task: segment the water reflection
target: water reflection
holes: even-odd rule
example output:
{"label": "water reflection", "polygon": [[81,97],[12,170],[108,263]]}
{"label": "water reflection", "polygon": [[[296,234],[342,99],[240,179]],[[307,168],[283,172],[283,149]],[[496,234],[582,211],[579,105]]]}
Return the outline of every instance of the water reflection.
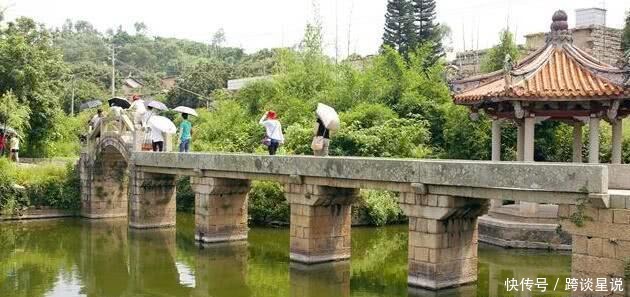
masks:
{"label": "water reflection", "polygon": [[290,263],[290,296],[299,297],[309,297],[332,296],[346,297],[350,295],[350,270],[351,266],[349,261],[328,263],[313,265],[306,265],[298,263]]}
{"label": "water reflection", "polygon": [[[81,293],[87,296],[92,296],[113,297],[124,296],[129,288],[128,283],[130,276],[128,269],[128,262],[129,256],[127,247],[128,243],[126,220],[104,221],[86,221],[79,225],[80,241],[80,260],[78,264],[79,279],[81,280],[82,286]],[[72,232],[75,230],[69,226],[67,232]]]}
{"label": "water reflection", "polygon": [[247,285],[247,273],[248,269],[247,264],[248,260],[247,242],[241,242],[207,245],[203,245],[201,250],[197,251],[195,268],[196,272],[196,279],[199,285],[195,288],[193,296],[214,296],[218,297],[231,296],[238,297],[250,296],[251,293]]}
{"label": "water reflection", "polygon": [[[351,296],[355,297],[384,296],[525,296],[537,294],[507,293],[503,284],[507,278],[531,278],[546,277],[551,284],[570,275],[570,254],[560,253],[506,250],[485,246],[479,248],[479,281],[475,284],[455,289],[433,292],[407,287],[407,226],[395,226],[383,228],[353,228],[352,233],[352,261],[311,266],[289,263],[289,237],[287,229],[272,229],[252,228],[247,242],[199,247],[193,240],[194,220],[190,215],[179,215],[177,229],[136,231],[128,229],[126,220],[108,221],[92,221],[75,219],[18,223],[3,223],[0,227],[0,297],[147,296],[238,296]],[[569,296],[561,290],[547,296]]]}

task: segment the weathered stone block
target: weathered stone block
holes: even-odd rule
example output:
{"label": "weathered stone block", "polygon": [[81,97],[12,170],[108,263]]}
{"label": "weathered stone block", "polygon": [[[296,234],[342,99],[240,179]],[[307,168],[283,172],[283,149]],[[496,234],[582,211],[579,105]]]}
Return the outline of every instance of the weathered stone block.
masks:
{"label": "weathered stone block", "polygon": [[306,263],[316,263],[346,259],[350,257],[350,243],[351,205],[358,195],[358,190],[316,186],[310,185],[301,185],[297,187],[290,185],[283,188],[298,192],[290,195],[291,209],[291,249],[290,258],[294,261]]}

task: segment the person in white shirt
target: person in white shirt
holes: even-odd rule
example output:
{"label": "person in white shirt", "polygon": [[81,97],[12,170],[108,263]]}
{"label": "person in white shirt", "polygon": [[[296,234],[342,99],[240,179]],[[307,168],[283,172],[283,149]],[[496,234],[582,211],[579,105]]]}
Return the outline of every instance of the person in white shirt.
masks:
{"label": "person in white shirt", "polygon": [[154,111],[153,107],[148,107],[147,111],[144,115],[142,122],[142,126],[146,129],[144,130],[149,130],[149,133],[152,144],[152,148],[154,152],[160,152],[164,151],[164,137],[162,132],[149,124],[150,117],[154,115]]}
{"label": "person in white shirt", "polygon": [[277,114],[273,111],[269,111],[263,115],[264,116],[260,119],[259,123],[265,127],[265,137],[262,143],[268,147],[269,155],[275,155],[280,144],[284,143],[284,137],[282,132],[282,128],[280,123],[277,119]]}
{"label": "person in white shirt", "polygon": [[133,116],[133,122],[136,127],[138,127],[142,126],[143,121],[145,113],[147,112],[147,109],[145,105],[145,101],[141,99],[142,98],[138,95],[134,95],[132,98],[133,101],[129,109],[132,112]]}
{"label": "person in white shirt", "polygon": [[15,161],[13,162],[19,163],[19,139],[17,135],[15,135],[11,137],[10,142],[10,160]]}

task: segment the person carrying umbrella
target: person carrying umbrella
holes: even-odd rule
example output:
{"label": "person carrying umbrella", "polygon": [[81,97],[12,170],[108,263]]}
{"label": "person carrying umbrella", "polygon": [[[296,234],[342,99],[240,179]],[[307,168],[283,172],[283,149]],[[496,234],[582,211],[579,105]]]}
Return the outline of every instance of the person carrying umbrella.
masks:
{"label": "person carrying umbrella", "polygon": [[144,115],[143,126],[145,130],[149,132],[149,137],[151,141],[152,145],[152,150],[155,152],[162,152],[164,149],[164,137],[161,130],[157,129],[150,125],[150,121],[153,116],[155,112],[153,106],[148,106],[147,111]]}
{"label": "person carrying umbrella", "polygon": [[312,145],[313,153],[316,156],[329,156],[330,134],[330,130],[326,128],[326,127],[319,116],[316,116],[316,121],[314,130],[315,134]]}
{"label": "person carrying umbrella", "polygon": [[259,123],[265,127],[265,136],[263,139],[263,144],[267,146],[268,148],[269,155],[275,155],[279,146],[284,142],[284,137],[282,132],[282,128],[280,123],[277,119],[277,114],[273,111],[269,111],[263,115],[264,116],[260,119]]}
{"label": "person carrying umbrella", "polygon": [[316,124],[314,130],[314,135],[311,147],[315,156],[329,156],[330,136],[330,131],[339,129],[339,118],[337,112],[332,107],[319,103],[316,112]]}
{"label": "person carrying umbrella", "polygon": [[131,112],[132,110],[133,118],[133,122],[136,127],[140,127],[142,124],[142,122],[144,115],[147,111],[144,100],[143,101],[139,95],[134,95],[132,98],[133,101],[130,107]]}

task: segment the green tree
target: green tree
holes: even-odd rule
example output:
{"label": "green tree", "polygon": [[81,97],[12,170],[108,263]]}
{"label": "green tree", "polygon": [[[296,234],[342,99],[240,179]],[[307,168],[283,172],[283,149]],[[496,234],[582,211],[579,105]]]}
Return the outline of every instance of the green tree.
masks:
{"label": "green tree", "polygon": [[0,128],[10,127],[17,130],[17,131],[24,132],[27,127],[28,129],[28,122],[30,115],[30,109],[25,105],[21,104],[11,90],[0,97]]}
{"label": "green tree", "polygon": [[414,29],[413,48],[420,46],[429,46],[431,49],[431,55],[427,58],[425,66],[433,66],[438,60],[444,56],[444,51],[442,45],[442,39],[446,33],[445,28],[435,21],[436,17],[436,5],[435,0],[412,0],[413,13],[414,19]]}
{"label": "green tree", "polygon": [[383,38],[383,45],[397,50],[401,54],[405,54],[416,44],[415,39],[415,29],[413,12],[412,11],[413,7],[409,0],[388,0],[387,7],[387,11],[385,15],[385,24]]}
{"label": "green tree", "polygon": [[483,59],[480,66],[482,73],[487,73],[499,70],[504,67],[505,59],[508,54],[513,61],[517,61],[520,55],[518,48],[516,44],[512,33],[508,29],[504,29],[500,34],[500,43],[489,50],[485,57]]}
{"label": "green tree", "polygon": [[168,95],[167,102],[173,106],[183,105],[193,107],[203,106],[211,95],[214,90],[226,87],[227,81],[232,75],[232,68],[222,62],[214,61],[200,62],[194,66],[187,68],[179,78],[176,83],[177,88],[170,91]]}
{"label": "green tree", "polygon": [[33,20],[26,18],[19,18],[13,22],[9,22],[5,28],[0,31],[0,95],[12,91],[18,102],[23,105],[28,106],[30,110],[29,123],[30,128],[26,134],[26,142],[25,151],[26,155],[46,155],[50,141],[54,140],[56,136],[54,132],[56,122],[60,114],[60,98],[63,93],[63,79],[68,71],[63,62],[61,53],[52,46],[52,34],[41,25],[37,25]]}

